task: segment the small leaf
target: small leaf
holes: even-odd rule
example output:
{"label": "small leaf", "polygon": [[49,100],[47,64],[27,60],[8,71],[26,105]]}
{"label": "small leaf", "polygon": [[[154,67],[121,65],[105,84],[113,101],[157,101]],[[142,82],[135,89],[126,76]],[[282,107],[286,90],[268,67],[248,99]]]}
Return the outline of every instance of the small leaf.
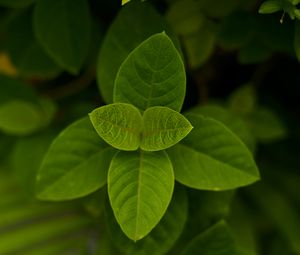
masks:
{"label": "small leaf", "polygon": [[133,106],[129,104],[120,103],[116,103],[98,108],[89,114],[92,123],[99,136],[103,139],[109,144],[114,147],[121,150],[125,150],[129,151],[138,149],[140,145],[140,136],[142,129],[142,117],[138,109]]}
{"label": "small leaf", "polygon": [[283,6],[282,5],[282,1],[276,0],[270,0],[263,2],[260,7],[258,12],[261,14],[268,14],[276,12],[282,10]]}
{"label": "small leaf", "polygon": [[43,123],[41,119],[42,113],[39,108],[35,105],[29,102],[18,100],[14,100],[1,105],[0,108],[0,130],[8,134],[15,135],[26,135],[34,132],[40,128]]}
{"label": "small leaf", "polygon": [[1,5],[3,6],[13,8],[21,8],[31,4],[37,0],[0,0],[0,7]]}
{"label": "small leaf", "polygon": [[129,152],[119,151],[112,160],[108,175],[108,192],[111,205],[116,219],[124,233],[131,239],[135,241],[139,240],[146,236],[159,222],[165,213],[171,200],[174,186],[174,178],[172,165],[168,156],[165,151],[153,152],[147,152],[141,151]]}
{"label": "small leaf", "polygon": [[136,48],[141,43],[153,34],[166,31],[170,36],[178,49],[180,49],[179,43],[176,37],[170,33],[170,29],[163,17],[147,2],[131,1],[131,2],[122,7],[116,18],[115,18],[107,32],[99,53],[99,57],[97,67],[97,76],[98,86],[103,97],[106,103],[113,103],[113,92],[116,76],[122,62],[126,59],[130,52]]}
{"label": "small leaf", "polygon": [[179,112],[182,106],[185,94],[185,86],[186,82],[184,65],[180,55],[169,37],[164,33],[160,33],[152,36],[139,45],[137,48],[132,51],[120,67],[115,83],[114,96],[114,102],[121,102],[133,104],[139,109],[143,111],[152,106],[166,106]]}
{"label": "small leaf", "polygon": [[81,197],[93,192],[106,184],[107,177],[107,173],[111,159],[115,153],[114,149],[110,148],[105,142],[101,140],[95,131],[88,118],[84,118],[74,123],[68,127],[54,140],[47,153],[43,161],[37,177],[37,195],[39,199],[46,200],[66,200]]}
{"label": "small leaf", "polygon": [[216,255],[214,254],[223,255],[238,255],[235,242],[233,234],[231,230],[228,226],[226,222],[220,221],[205,231],[194,238],[187,246],[181,254],[182,255],[194,255],[198,254],[205,255]]}
{"label": "small leaf", "polygon": [[122,5],[124,5],[128,3],[129,2],[131,1],[129,0],[122,0]]}
{"label": "small leaf", "polygon": [[156,151],[165,149],[170,147],[174,145],[184,138],[192,129],[192,127],[190,123],[184,116],[177,112],[166,107],[160,107],[158,106],[149,108],[144,112],[143,119],[143,131],[141,145],[141,149],[147,151]]}
{"label": "small leaf", "polygon": [[179,144],[169,149],[168,152],[173,164],[176,180],[183,184],[193,188],[207,190],[225,190],[240,187],[254,182],[259,179],[259,174],[255,163],[250,152],[237,136],[235,135],[221,123],[215,120],[191,113],[186,115],[194,127],[190,134]]}
{"label": "small leaf", "polygon": [[186,193],[184,189],[179,186],[174,190],[174,194],[171,202],[165,214],[159,223],[151,232],[148,236],[141,240],[137,243],[135,243],[130,240],[123,234],[114,217],[110,208],[106,207],[106,215],[111,239],[117,248],[122,252],[127,255],[162,255],[169,251],[179,237],[182,232],[186,222],[188,214],[188,202]]}
{"label": "small leaf", "polygon": [[43,0],[37,2],[34,12],[34,26],[35,34],[39,42],[44,49],[55,62],[63,68],[73,74],[77,74],[83,65],[88,53],[90,42],[90,36],[91,24],[88,4],[86,0],[78,0],[74,2],[73,0]]}

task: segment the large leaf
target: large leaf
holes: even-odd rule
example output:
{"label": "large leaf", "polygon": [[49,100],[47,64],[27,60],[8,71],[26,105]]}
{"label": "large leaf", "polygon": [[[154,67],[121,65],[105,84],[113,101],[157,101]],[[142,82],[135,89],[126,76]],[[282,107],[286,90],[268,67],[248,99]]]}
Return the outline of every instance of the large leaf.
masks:
{"label": "large leaf", "polygon": [[99,136],[104,139],[107,143],[116,148],[121,150],[125,150],[129,151],[138,149],[140,145],[140,136],[143,126],[142,121],[142,117],[138,109],[133,106],[129,104],[120,103],[116,103],[101,107],[96,109],[89,115],[92,123]]}
{"label": "large leaf", "polygon": [[190,123],[184,116],[177,112],[166,107],[157,106],[149,108],[144,112],[143,119],[143,131],[141,145],[141,149],[148,151],[155,151],[165,149],[170,147],[177,143],[185,137],[193,129]]}
{"label": "large leaf", "polygon": [[259,179],[259,173],[255,163],[250,152],[237,136],[235,135],[221,123],[213,119],[190,113],[186,115],[194,127],[190,134],[179,144],[168,150],[169,155],[173,163],[176,179],[183,184],[197,189],[212,190],[222,190],[231,189],[250,184]]}
{"label": "large leaf", "polygon": [[45,78],[56,76],[61,72],[61,68],[49,57],[38,43],[35,38],[33,33],[32,24],[32,11],[25,11],[14,17],[7,27],[5,33],[8,35],[5,37],[4,44],[6,49],[14,65],[17,69],[18,73],[22,76],[47,77]]}
{"label": "large leaf", "polygon": [[99,55],[99,59],[97,69],[97,75],[98,85],[102,95],[106,103],[113,103],[113,91],[115,79],[120,66],[130,52],[142,42],[152,35],[160,32],[165,31],[172,37],[173,41],[176,41],[178,46],[179,44],[176,39],[171,35],[170,30],[166,24],[162,16],[146,2],[132,1],[125,5],[114,20],[107,33],[102,45]]}
{"label": "large leaf", "polygon": [[45,157],[43,161],[37,177],[37,195],[39,199],[48,200],[66,200],[84,196],[92,192],[105,185],[107,178],[107,173],[111,159],[115,152],[113,148],[110,147],[98,136],[88,118],[84,118],[71,125],[67,128],[55,139]]}
{"label": "large leaf", "polygon": [[45,50],[53,59],[56,63],[73,74],[79,73],[78,72],[84,63],[87,56],[90,43],[90,36],[91,24],[88,4],[86,0],[78,0],[74,2],[73,0],[43,0],[37,2],[34,14],[34,28],[36,36],[38,40]]}
{"label": "large leaf", "polygon": [[111,163],[108,175],[108,190],[110,202],[116,219],[124,233],[131,239],[135,241],[139,240],[146,236],[158,223],[164,215],[171,200],[174,186],[174,178],[172,164],[165,151],[153,152],[146,152],[142,151],[128,152],[121,151],[116,154]]}
{"label": "large leaf", "polygon": [[187,246],[181,254],[182,255],[194,255],[198,254],[205,255],[238,255],[236,248],[234,237],[229,227],[224,221],[221,221],[216,224],[199,235],[194,238]]}
{"label": "large leaf", "polygon": [[188,215],[188,204],[187,197],[185,191],[182,187],[176,187],[172,200],[164,216],[159,223],[151,232],[148,236],[141,240],[135,243],[127,238],[122,232],[115,219],[114,218],[110,208],[106,208],[107,216],[111,238],[116,247],[121,251],[127,255],[162,255],[169,251],[182,232]]}
{"label": "large leaf", "polygon": [[139,45],[136,49],[132,51],[120,67],[115,83],[114,94],[114,102],[119,102],[130,103],[134,105],[142,111],[152,106],[166,106],[177,111],[181,109],[185,95],[185,85],[186,81],[184,65],[180,55],[169,37],[164,32],[152,36]]}

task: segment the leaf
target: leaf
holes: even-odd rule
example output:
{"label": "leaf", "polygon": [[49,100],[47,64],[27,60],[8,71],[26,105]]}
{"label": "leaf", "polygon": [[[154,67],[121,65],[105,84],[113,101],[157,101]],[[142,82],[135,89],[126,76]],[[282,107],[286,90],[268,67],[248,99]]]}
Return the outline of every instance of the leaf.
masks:
{"label": "leaf", "polygon": [[186,115],[194,127],[190,134],[179,144],[169,149],[168,152],[173,164],[176,180],[185,185],[193,188],[207,190],[224,190],[231,189],[251,184],[259,179],[259,173],[255,163],[250,152],[237,136],[235,135],[221,123],[212,119],[190,113]]}
{"label": "leaf", "polygon": [[221,221],[216,224],[202,233],[195,237],[187,246],[181,254],[182,255],[193,255],[197,254],[206,255],[238,255],[237,254],[234,238],[232,233],[226,222]]}
{"label": "leaf", "polygon": [[190,113],[202,115],[206,117],[212,118],[220,122],[221,122],[227,127],[243,141],[247,146],[251,152],[255,152],[255,146],[256,146],[254,137],[245,123],[245,122],[233,113],[225,109],[220,106],[212,104],[207,104],[209,105],[200,106],[193,108],[187,112]]}
{"label": "leaf", "polygon": [[268,14],[276,12],[282,10],[282,2],[277,0],[270,0],[263,2],[260,7],[258,12],[261,14]]}
{"label": "leaf", "polygon": [[88,53],[90,42],[91,19],[88,4],[86,0],[78,0],[75,2],[72,0],[43,0],[37,2],[34,12],[34,17],[33,21],[35,34],[40,44],[53,60],[61,67],[73,74],[77,74],[83,65]]}
{"label": "leaf", "polygon": [[287,136],[287,130],[284,124],[280,118],[273,112],[270,110],[266,108],[262,107],[258,108],[251,114],[246,118],[246,122],[248,125],[250,130],[253,134],[255,138],[259,141],[263,143],[268,143],[283,139]]}
{"label": "leaf", "polygon": [[37,181],[37,198],[44,200],[68,200],[84,196],[95,191],[106,184],[107,177],[107,173],[111,159],[115,153],[114,149],[110,148],[105,142],[101,140],[95,131],[88,118],[83,118],[68,127],[54,140],[47,153],[38,172]]}
{"label": "leaf", "polygon": [[176,187],[172,200],[165,214],[159,223],[151,232],[148,236],[141,240],[135,243],[130,240],[123,234],[114,217],[110,208],[106,209],[106,214],[111,239],[117,248],[122,252],[127,255],[162,255],[169,251],[179,237],[184,228],[185,224],[188,214],[188,203],[187,196],[185,190],[181,187]]}
{"label": "leaf", "polygon": [[106,103],[113,103],[113,95],[114,83],[118,71],[122,62],[126,59],[130,52],[136,48],[141,43],[153,34],[165,31],[169,34],[178,50],[180,47],[177,39],[171,32],[163,17],[147,2],[132,1],[123,7],[114,20],[107,33],[100,50],[97,68],[97,76],[98,86],[103,97]]}
{"label": "leaf", "polygon": [[165,151],[153,152],[146,152],[142,151],[130,152],[119,151],[112,160],[108,174],[108,192],[110,201],[115,217],[123,232],[131,239],[135,241],[142,239],[155,227],[164,215],[171,200],[174,186],[174,176],[171,162]]}
{"label": "leaf", "polygon": [[130,103],[134,105],[142,111],[152,106],[166,106],[174,110],[179,111],[181,109],[185,95],[185,86],[186,82],[184,65],[180,55],[169,37],[163,32],[152,36],[146,40],[130,53],[119,69],[115,83],[114,96],[114,102],[119,102]]}
{"label": "leaf", "polygon": [[99,136],[109,144],[114,147],[121,150],[125,150],[129,151],[138,149],[140,145],[140,136],[142,129],[143,125],[142,121],[142,117],[138,109],[133,106],[129,104],[120,103],[116,103],[101,107],[96,109],[89,114],[92,123]]}
{"label": "leaf", "polygon": [[0,5],[7,7],[14,8],[19,8],[24,7],[31,4],[37,0],[0,0]]}
{"label": "leaf", "polygon": [[122,0],[122,5],[124,5],[128,3],[129,2],[131,1],[129,0]]}
{"label": "leaf", "polygon": [[39,108],[35,105],[29,102],[18,100],[14,100],[1,105],[0,106],[0,130],[5,133],[13,135],[25,135],[30,134],[36,131],[43,125],[42,118],[42,113]]}
{"label": "leaf", "polygon": [[165,149],[170,147],[174,145],[184,138],[192,129],[192,127],[190,123],[184,116],[177,112],[166,107],[157,106],[149,108],[144,112],[143,119],[143,131],[141,145],[141,149],[147,151],[156,151]]}
{"label": "leaf", "polygon": [[5,32],[7,36],[4,41],[4,46],[11,58],[12,62],[17,69],[19,74],[26,77],[30,76],[46,78],[57,76],[61,72],[61,68],[55,64],[55,63],[45,52],[38,43],[35,38],[33,33],[32,24],[32,11],[23,11],[12,20],[9,24]]}

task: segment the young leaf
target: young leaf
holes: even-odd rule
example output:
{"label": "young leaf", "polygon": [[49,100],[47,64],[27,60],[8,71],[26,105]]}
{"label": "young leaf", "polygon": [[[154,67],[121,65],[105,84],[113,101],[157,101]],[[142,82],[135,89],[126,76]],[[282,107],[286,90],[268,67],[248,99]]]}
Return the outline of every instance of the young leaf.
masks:
{"label": "young leaf", "polygon": [[143,111],[152,106],[166,106],[179,112],[182,106],[185,94],[185,85],[186,81],[184,65],[180,55],[169,37],[163,32],[152,36],[139,45],[137,48],[132,51],[123,63],[120,68],[116,78],[114,92],[114,102],[119,102],[130,103],[134,105],[142,111]]}
{"label": "young leaf", "polygon": [[91,24],[88,4],[86,0],[78,0],[74,2],[73,0],[43,0],[37,2],[34,13],[34,28],[36,36],[38,40],[45,50],[54,61],[63,68],[73,74],[77,74],[84,63],[87,56],[90,43],[90,34]]}
{"label": "young leaf", "polygon": [[170,147],[174,145],[184,138],[192,129],[192,127],[190,123],[184,116],[177,112],[166,107],[157,106],[149,108],[144,112],[143,117],[143,130],[141,144],[141,149],[147,151],[156,151],[165,149]]}
{"label": "young leaf", "polygon": [[174,194],[171,202],[165,214],[159,223],[151,232],[148,236],[136,243],[135,243],[130,240],[123,234],[114,217],[110,208],[106,207],[106,216],[108,223],[109,230],[111,238],[116,247],[126,255],[161,255],[166,254],[174,244],[179,237],[183,230],[188,214],[188,202],[186,193],[184,189],[179,186],[174,190]]}
{"label": "young leaf", "polygon": [[119,151],[112,160],[108,174],[108,192],[111,205],[116,219],[124,233],[131,239],[135,241],[139,240],[146,236],[158,223],[164,215],[171,200],[174,186],[174,178],[172,165],[170,160],[165,151],[153,152],[147,152],[141,151],[129,152]]}
{"label": "young leaf", "polygon": [[168,152],[173,164],[176,179],[183,184],[196,189],[213,190],[225,190],[240,187],[254,182],[259,179],[259,174],[255,163],[250,152],[242,142],[227,128],[221,123],[212,119],[190,113],[186,115],[194,127],[191,133],[179,144],[169,149]]}
{"label": "young leaf", "polygon": [[101,49],[99,53],[99,58],[97,68],[97,76],[98,86],[106,103],[113,103],[113,95],[114,83],[116,76],[121,64],[125,60],[129,53],[137,47],[141,43],[153,34],[165,31],[170,35],[177,48],[180,48],[178,41],[170,32],[170,29],[161,15],[147,2],[132,1],[123,7],[122,7],[120,11],[110,27],[103,42]]}
{"label": "young leaf", "polygon": [[137,108],[129,104],[121,103],[117,103],[115,104],[107,105],[96,109],[89,114],[92,123],[99,136],[103,139],[109,144],[114,147],[121,150],[125,150],[129,151],[138,149],[140,145],[140,136],[142,129],[143,124],[141,115]]}
{"label": "young leaf", "polygon": [[37,195],[39,199],[46,200],[65,200],[72,199],[84,196],[92,192],[105,185],[107,178],[107,173],[111,159],[116,152],[99,138],[88,118],[83,118],[66,128],[54,141],[50,147],[43,161],[37,177]]}
{"label": "young leaf", "polygon": [[214,254],[223,255],[238,255],[235,242],[233,234],[231,230],[228,226],[226,222],[220,221],[205,231],[194,238],[187,246],[181,254],[182,255],[193,255],[197,254],[206,255],[216,255]]}

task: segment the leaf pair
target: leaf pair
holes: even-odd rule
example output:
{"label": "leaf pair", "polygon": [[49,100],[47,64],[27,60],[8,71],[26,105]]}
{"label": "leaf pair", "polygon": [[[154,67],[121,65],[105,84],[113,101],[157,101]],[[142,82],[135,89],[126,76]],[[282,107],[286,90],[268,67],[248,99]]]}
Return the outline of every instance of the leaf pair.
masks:
{"label": "leaf pair", "polygon": [[129,104],[121,103],[117,103],[105,106],[104,106],[94,110],[90,115],[91,122],[99,135],[102,138],[109,144],[114,147],[121,150],[130,151],[136,150],[140,147],[143,151],[156,151],[168,148],[174,145],[184,138],[192,129],[190,122],[182,115],[176,111],[166,107],[155,106],[147,109],[142,116],[139,110],[135,107]]}

